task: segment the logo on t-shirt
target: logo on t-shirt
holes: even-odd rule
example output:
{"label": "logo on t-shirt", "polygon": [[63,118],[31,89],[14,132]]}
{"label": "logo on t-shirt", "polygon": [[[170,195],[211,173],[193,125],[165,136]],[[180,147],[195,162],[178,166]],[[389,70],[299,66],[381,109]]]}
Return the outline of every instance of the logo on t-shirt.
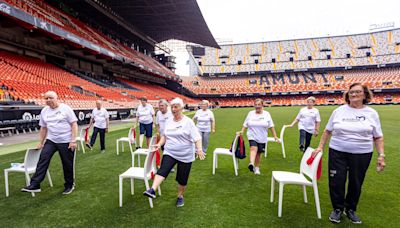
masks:
{"label": "logo on t-shirt", "polygon": [[342,121],[345,122],[358,122],[365,121],[366,119],[366,117],[364,116],[357,116],[354,118],[343,118]]}
{"label": "logo on t-shirt", "polygon": [[183,127],[181,126],[176,126],[175,128],[170,128],[165,130],[170,132],[174,131],[177,131]]}
{"label": "logo on t-shirt", "polygon": [[364,116],[356,116],[357,119],[361,121],[365,121],[366,117]]}

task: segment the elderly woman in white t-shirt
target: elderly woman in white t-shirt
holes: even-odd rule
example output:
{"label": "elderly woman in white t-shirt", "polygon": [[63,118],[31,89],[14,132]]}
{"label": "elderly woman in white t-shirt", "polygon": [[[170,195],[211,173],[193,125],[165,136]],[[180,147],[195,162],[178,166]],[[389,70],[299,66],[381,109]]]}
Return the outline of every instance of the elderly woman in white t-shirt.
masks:
{"label": "elderly woman in white t-shirt", "polygon": [[193,120],[198,123],[196,125],[201,135],[202,139],[202,146],[204,153],[205,151],[206,154],[209,143],[210,134],[215,132],[215,120],[214,115],[212,111],[208,109],[209,107],[209,103],[207,100],[203,100],[200,105],[201,109],[197,110],[193,118]]}
{"label": "elderly woman in white t-shirt", "polygon": [[151,188],[146,190],[143,194],[148,197],[155,198],[155,191],[159,186],[167,177],[173,167],[177,164],[177,169],[176,180],[178,183],[178,194],[176,206],[180,207],[184,205],[184,201],[183,197],[188,180],[192,162],[195,160],[195,151],[200,159],[204,161],[205,155],[203,151],[202,152],[201,138],[200,134],[193,121],[182,113],[184,105],[182,99],[176,98],[171,101],[173,118],[172,118],[166,122],[164,133],[156,147],[159,148],[164,145],[164,151],[160,169],[158,170]]}
{"label": "elderly woman in white t-shirt", "polygon": [[247,127],[247,137],[249,141],[250,147],[250,162],[248,166],[249,170],[255,174],[260,176],[260,169],[261,153],[265,153],[265,147],[268,140],[268,129],[270,129],[276,141],[280,143],[279,139],[276,134],[273,121],[269,112],[264,110],[263,109],[264,105],[262,99],[256,99],[254,103],[255,110],[249,112],[244,122],[242,130],[237,133],[242,134]]}
{"label": "elderly woman in white t-shirt", "polygon": [[[331,137],[329,145],[329,159],[328,163],[329,175],[329,184],[330,196],[333,210],[328,219],[334,223],[340,223],[343,211],[352,223],[361,223],[361,219],[356,214],[357,206],[361,193],[361,188],[373,154],[374,144],[378,154],[377,171],[382,171],[385,167],[383,134],[378,113],[373,108],[366,106],[372,98],[372,94],[367,87],[359,83],[355,83],[350,86],[348,91],[344,94],[344,98],[347,103],[334,110],[325,129],[318,147],[313,153],[315,154],[322,151],[327,141]],[[346,179],[348,179],[347,194],[346,191]]]}
{"label": "elderly woman in white t-shirt", "polygon": [[299,143],[299,147],[300,151],[304,152],[310,145],[313,134],[315,137],[318,136],[320,125],[321,120],[319,110],[314,107],[315,101],[316,101],[315,97],[311,96],[306,99],[307,103],[307,107],[302,108],[299,112],[295,119],[289,127],[293,127],[297,122],[300,134]]}

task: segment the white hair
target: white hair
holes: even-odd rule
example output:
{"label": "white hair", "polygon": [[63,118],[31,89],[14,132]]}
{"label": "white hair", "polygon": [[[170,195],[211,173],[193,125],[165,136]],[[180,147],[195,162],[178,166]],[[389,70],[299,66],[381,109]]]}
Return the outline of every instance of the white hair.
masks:
{"label": "white hair", "polygon": [[182,99],[177,97],[178,98],[174,98],[171,102],[170,101],[171,105],[178,104],[182,107],[184,107],[184,104]]}
{"label": "white hair", "polygon": [[163,105],[169,106],[169,105],[168,101],[164,99],[160,99],[158,103],[161,104],[165,104]]}
{"label": "white hair", "polygon": [[54,98],[58,98],[58,96],[56,92],[52,91],[48,91],[43,95],[46,96],[50,96]]}
{"label": "white hair", "polygon": [[202,103],[207,105],[208,106],[209,105],[209,101],[207,100],[202,100]]}

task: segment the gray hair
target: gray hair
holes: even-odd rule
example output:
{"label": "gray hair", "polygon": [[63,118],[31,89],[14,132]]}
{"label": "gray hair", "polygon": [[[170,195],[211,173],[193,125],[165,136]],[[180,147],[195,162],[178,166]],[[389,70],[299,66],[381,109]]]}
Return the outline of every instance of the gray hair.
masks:
{"label": "gray hair", "polygon": [[169,106],[169,102],[165,99],[160,99],[158,103],[161,104],[165,104],[163,105]]}

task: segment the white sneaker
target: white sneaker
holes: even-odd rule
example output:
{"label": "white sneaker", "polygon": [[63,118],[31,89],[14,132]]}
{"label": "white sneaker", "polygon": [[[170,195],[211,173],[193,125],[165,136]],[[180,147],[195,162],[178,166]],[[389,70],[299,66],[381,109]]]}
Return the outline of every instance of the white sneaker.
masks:
{"label": "white sneaker", "polygon": [[254,172],[255,175],[260,175],[260,171],[259,167],[255,167]]}

